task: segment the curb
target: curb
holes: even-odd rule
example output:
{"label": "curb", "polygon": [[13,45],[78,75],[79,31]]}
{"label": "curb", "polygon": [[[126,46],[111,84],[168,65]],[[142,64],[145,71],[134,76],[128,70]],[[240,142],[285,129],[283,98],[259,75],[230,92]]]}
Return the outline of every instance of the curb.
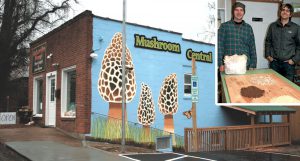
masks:
{"label": "curb", "polygon": [[25,160],[29,161],[33,161],[27,157],[14,149],[5,143],[1,142],[0,141],[0,146],[2,144],[4,147],[15,153],[19,156],[23,158],[24,160],[25,161]]}

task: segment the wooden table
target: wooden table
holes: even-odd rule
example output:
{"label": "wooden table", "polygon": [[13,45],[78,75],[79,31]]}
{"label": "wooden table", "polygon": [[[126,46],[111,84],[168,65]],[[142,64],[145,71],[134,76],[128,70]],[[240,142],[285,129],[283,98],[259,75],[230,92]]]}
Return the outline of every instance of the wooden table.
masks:
{"label": "wooden table", "polygon": [[[226,103],[282,103],[286,103],[282,100],[286,100],[288,104],[289,103],[300,103],[300,87],[279,74],[271,69],[258,69],[254,70],[250,70],[245,73],[247,74],[239,75],[227,75],[223,72],[221,73],[221,77],[223,89],[223,94],[225,95]],[[254,86],[264,91],[263,96],[257,98],[247,97],[241,95],[241,89],[249,87],[250,86]],[[279,99],[284,102],[278,102]],[[263,79],[267,77],[269,79]],[[292,98],[293,102],[290,102]]]}

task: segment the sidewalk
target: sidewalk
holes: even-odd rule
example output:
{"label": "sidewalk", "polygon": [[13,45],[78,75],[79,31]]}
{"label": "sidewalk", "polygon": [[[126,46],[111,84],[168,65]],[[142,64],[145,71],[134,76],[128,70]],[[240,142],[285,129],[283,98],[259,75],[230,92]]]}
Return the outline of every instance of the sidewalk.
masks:
{"label": "sidewalk", "polygon": [[74,147],[56,142],[50,141],[20,141],[16,142],[7,142],[6,144],[30,160],[35,161],[100,161],[98,160],[105,161],[128,161],[127,159],[119,157],[119,156],[106,152],[100,150],[87,147],[86,148],[82,147]]}
{"label": "sidewalk", "polygon": [[30,160],[35,161],[100,161],[98,160],[107,161],[128,161],[126,158],[120,157],[116,154],[111,153],[107,152],[94,148],[87,147],[83,147],[80,140],[70,137],[57,130],[53,128],[27,127],[28,128],[0,129],[0,141],[16,151],[17,152]]}

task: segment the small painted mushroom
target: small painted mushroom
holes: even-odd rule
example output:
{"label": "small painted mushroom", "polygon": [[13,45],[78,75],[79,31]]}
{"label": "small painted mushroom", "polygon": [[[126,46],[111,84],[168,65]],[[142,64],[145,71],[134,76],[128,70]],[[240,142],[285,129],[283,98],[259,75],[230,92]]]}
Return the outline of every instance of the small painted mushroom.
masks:
{"label": "small painted mushroom", "polygon": [[143,126],[145,133],[146,136],[150,136],[150,125],[154,123],[155,117],[155,110],[154,101],[152,95],[152,93],[150,87],[146,84],[142,83],[141,86],[142,87],[141,90],[140,99],[138,107],[137,116],[138,114],[138,122],[143,125]]}
{"label": "small painted mushroom", "polygon": [[[107,102],[109,102],[109,111],[108,116],[115,118],[122,118],[122,107],[121,109],[122,103],[122,33],[117,32],[113,37],[110,44],[106,49],[103,57],[101,69],[99,76],[98,83],[98,90],[101,97]],[[125,89],[126,87],[125,95],[126,97],[125,101],[130,102],[134,97],[136,93],[136,82],[135,78],[134,67],[129,49],[126,46],[126,64],[125,64],[128,69],[126,71],[126,80]]]}

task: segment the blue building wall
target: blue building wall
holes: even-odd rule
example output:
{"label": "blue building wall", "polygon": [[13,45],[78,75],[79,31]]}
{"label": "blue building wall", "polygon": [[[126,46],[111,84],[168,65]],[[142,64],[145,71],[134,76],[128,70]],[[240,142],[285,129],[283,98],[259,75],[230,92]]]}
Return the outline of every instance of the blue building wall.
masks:
{"label": "blue building wall", "polygon": [[[215,46],[207,44],[182,39],[182,35],[179,34],[131,24],[127,24],[126,30],[127,42],[127,46],[131,53],[135,70],[137,88],[135,97],[131,102],[127,104],[127,111],[128,121],[137,122],[137,111],[141,89],[141,83],[144,82],[150,86],[155,105],[156,118],[154,124],[150,126],[155,128],[164,129],[164,115],[159,112],[158,105],[158,99],[159,93],[163,80],[172,73],[176,73],[178,82],[178,101],[179,105],[177,113],[174,116],[174,130],[176,134],[184,135],[184,127],[192,127],[192,119],[187,119],[182,113],[187,110],[191,109],[191,97],[184,97],[184,73],[191,73],[191,61],[186,58],[186,51],[189,47],[194,51],[213,52],[213,63],[196,62],[199,87],[199,100],[197,104],[197,121],[198,127],[205,127],[231,125],[233,123],[228,119],[227,121],[225,112],[220,107],[215,105],[215,54]],[[113,36],[117,32],[121,32],[121,23],[116,21],[94,17],[93,22],[93,49],[98,54],[98,58],[92,61],[92,112],[108,115],[108,109],[109,103],[105,102],[99,94],[97,87],[99,75],[101,68],[101,64],[106,48],[108,47]],[[155,36],[160,40],[177,43],[181,44],[181,53],[177,54],[169,52],[138,48],[134,47],[134,34],[144,35],[148,38]]]}

